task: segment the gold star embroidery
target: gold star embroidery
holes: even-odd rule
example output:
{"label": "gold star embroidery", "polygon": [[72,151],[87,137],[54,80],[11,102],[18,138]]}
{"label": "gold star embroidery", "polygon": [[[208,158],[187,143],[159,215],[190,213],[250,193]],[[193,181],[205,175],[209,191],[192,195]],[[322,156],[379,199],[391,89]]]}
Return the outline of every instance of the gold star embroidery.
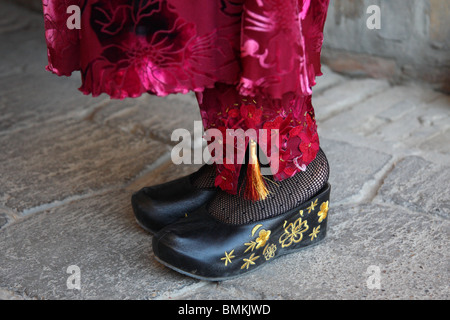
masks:
{"label": "gold star embroidery", "polygon": [[248,247],[244,252],[245,253],[250,250],[251,251],[253,251],[257,245],[257,242],[253,241],[252,241],[248,243],[243,244]]}
{"label": "gold star embroidery", "polygon": [[312,201],[310,207],[307,208],[309,214],[310,213],[313,211],[314,211],[314,210],[317,205],[318,199],[316,199],[313,203]]}
{"label": "gold star embroidery", "polygon": [[231,259],[235,258],[234,254],[233,256],[234,250],[234,249],[229,253],[225,252],[225,257],[224,257],[220,259],[225,261],[225,265],[226,267],[228,263],[232,263]]}
{"label": "gold star embroidery", "polygon": [[320,231],[320,224],[318,227],[314,228],[311,234],[308,235],[311,237],[311,241],[313,241],[315,237],[316,239],[318,234]]}
{"label": "gold star embroidery", "polygon": [[250,257],[248,259],[244,258],[243,261],[245,262],[241,267],[241,269],[247,268],[245,269],[249,270],[248,269],[250,265],[254,265],[256,260],[260,257],[258,256],[255,257],[255,255],[253,252]]}

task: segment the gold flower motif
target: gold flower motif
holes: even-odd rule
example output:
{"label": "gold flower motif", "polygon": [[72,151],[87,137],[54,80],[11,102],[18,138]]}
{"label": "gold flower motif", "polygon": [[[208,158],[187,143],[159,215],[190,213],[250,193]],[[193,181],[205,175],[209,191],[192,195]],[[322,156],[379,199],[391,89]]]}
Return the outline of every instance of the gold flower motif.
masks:
{"label": "gold flower motif", "polygon": [[271,244],[271,245],[268,244],[263,251],[263,254],[266,260],[269,260],[275,256],[275,251],[276,253],[277,248],[275,244]]}
{"label": "gold flower motif", "polygon": [[315,237],[316,239],[317,237],[317,236],[320,231],[320,225],[318,226],[317,227],[313,229],[312,233],[308,235],[311,237],[311,241],[313,241]]}
{"label": "gold flower motif", "polygon": [[327,201],[323,203],[322,203],[320,207],[320,211],[318,213],[319,218],[318,222],[320,223],[324,220],[326,219],[329,207],[328,206],[329,202]]}
{"label": "gold flower motif", "polygon": [[298,218],[294,223],[290,223],[287,227],[285,227],[284,233],[280,236],[279,241],[283,248],[288,247],[293,243],[297,243],[301,241],[303,238],[303,233],[307,231],[309,228],[308,223],[307,225],[307,220],[303,221],[302,222],[302,218]]}
{"label": "gold flower motif", "polygon": [[262,230],[259,232],[259,236],[256,240],[256,244],[257,243],[256,249],[258,249],[264,246],[269,239],[271,232],[270,230]]}
{"label": "gold flower motif", "polygon": [[245,262],[241,267],[241,269],[245,269],[244,268],[248,270],[248,269],[250,265],[254,265],[255,263],[254,261],[258,259],[260,257],[258,256],[255,257],[255,255],[253,252],[250,257],[248,259],[246,258],[243,259],[244,263]]}
{"label": "gold flower motif", "polygon": [[253,241],[243,244],[248,247],[247,248],[244,252],[252,251],[256,249],[258,249],[264,246],[269,239],[271,232],[270,230],[264,230],[264,229],[260,231],[259,234],[258,238],[254,241]]}

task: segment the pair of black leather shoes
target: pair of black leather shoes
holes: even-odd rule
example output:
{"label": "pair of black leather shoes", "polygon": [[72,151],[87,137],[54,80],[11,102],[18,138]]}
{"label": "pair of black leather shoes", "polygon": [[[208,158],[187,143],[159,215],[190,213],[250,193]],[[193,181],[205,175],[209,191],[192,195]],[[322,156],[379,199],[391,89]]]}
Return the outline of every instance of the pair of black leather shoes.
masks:
{"label": "pair of black leather shoes", "polygon": [[168,183],[143,189],[133,195],[132,204],[138,223],[145,229],[154,233],[153,242],[153,249],[156,259],[166,266],[186,275],[203,280],[216,281],[226,280],[257,269],[266,263],[285,254],[294,252],[317,243],[326,237],[330,188],[328,183],[312,198],[299,206],[276,217],[242,225],[227,224],[216,219],[208,213],[207,204],[214,196],[218,189],[214,188],[199,189],[192,184],[192,175]]}

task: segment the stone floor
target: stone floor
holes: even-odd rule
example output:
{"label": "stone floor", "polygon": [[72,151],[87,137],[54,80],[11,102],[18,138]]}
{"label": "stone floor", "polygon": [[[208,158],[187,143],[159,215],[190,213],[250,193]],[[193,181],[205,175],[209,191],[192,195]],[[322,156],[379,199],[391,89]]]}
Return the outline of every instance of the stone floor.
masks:
{"label": "stone floor", "polygon": [[[41,16],[0,1],[0,223],[0,299],[449,299],[450,247],[450,97],[415,84],[391,85],[383,80],[346,78],[324,67],[324,73],[315,89],[314,100],[322,146],[329,158],[331,166],[332,204],[329,215],[329,235],[322,245],[281,258],[253,273],[233,280],[216,283],[195,280],[175,273],[156,262],[152,253],[151,236],[140,229],[134,221],[130,205],[130,194],[143,186],[167,181],[196,170],[196,166],[174,166],[170,159],[171,146],[170,135],[175,128],[186,127],[193,130],[193,120],[200,120],[193,95],[175,95],[160,99],[147,95],[135,100],[114,101],[105,96],[94,98],[84,96],[78,91],[79,77],[59,78],[45,71],[46,53]],[[67,287],[68,266],[79,266],[81,290]]]}

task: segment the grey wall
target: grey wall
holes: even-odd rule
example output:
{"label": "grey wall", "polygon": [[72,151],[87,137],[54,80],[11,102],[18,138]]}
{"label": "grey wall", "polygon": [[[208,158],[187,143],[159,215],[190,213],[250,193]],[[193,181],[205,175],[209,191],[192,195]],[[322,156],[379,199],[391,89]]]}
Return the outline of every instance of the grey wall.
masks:
{"label": "grey wall", "polygon": [[[325,27],[325,37],[323,55],[323,61],[335,70],[356,75],[368,75],[376,77],[386,77],[396,82],[403,80],[421,80],[439,89],[450,92],[450,0],[331,0],[327,21]],[[381,30],[371,30],[367,28],[366,21],[371,15],[366,12],[369,5],[377,5],[381,10]]]}

